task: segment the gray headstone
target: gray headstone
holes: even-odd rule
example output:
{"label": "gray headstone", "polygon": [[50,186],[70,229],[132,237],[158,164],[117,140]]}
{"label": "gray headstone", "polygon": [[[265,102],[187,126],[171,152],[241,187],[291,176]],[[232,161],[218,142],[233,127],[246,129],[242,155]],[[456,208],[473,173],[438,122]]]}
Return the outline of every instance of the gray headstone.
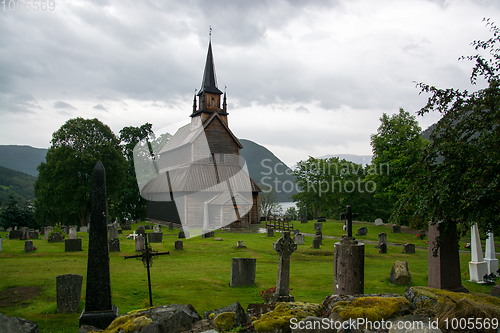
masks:
{"label": "gray headstone", "polygon": [[322,230],[323,223],[314,223],[314,230]]}
{"label": "gray headstone", "polygon": [[66,234],[68,234],[69,230],[68,226],[62,226],[61,229],[62,227],[62,232]]}
{"label": "gray headstone", "polygon": [[385,233],[379,233],[378,236],[378,241],[377,248],[380,248],[381,244],[387,244],[387,234]]}
{"label": "gray headstone", "polygon": [[357,234],[359,236],[363,236],[367,235],[368,229],[365,227],[360,227],[359,229],[358,227]]}
{"label": "gray headstone", "polygon": [[141,235],[140,235],[136,237],[135,242],[135,250],[136,252],[140,252],[144,250],[145,246],[145,240],[143,236]]}
{"label": "gray headstone", "polygon": [[374,221],[374,225],[376,226],[380,226],[383,225],[383,220],[379,218],[378,218]]}
{"label": "gray headstone", "polygon": [[414,254],[415,252],[415,245],[410,243],[408,243],[404,245],[404,249],[403,253],[408,254]]}
{"label": "gray headstone", "polygon": [[65,252],[71,252],[82,251],[82,239],[66,239],[65,242]]}
{"label": "gray headstone", "polygon": [[138,234],[145,235],[145,227],[143,225],[139,225],[137,228],[137,229],[136,233]]}
{"label": "gray headstone", "polygon": [[111,295],[109,264],[109,258],[107,232],[107,207],[105,170],[101,161],[98,161],[93,171],[93,182],[91,198],[91,214],[89,238],[86,292],[86,300],[85,309],[82,313],[79,319],[80,326],[84,325],[91,325],[99,328],[104,329],[118,316],[118,309],[112,304]]}
{"label": "gray headstone", "polygon": [[308,221],[307,217],[302,217],[304,218],[300,219],[301,223],[305,223],[303,224],[308,223]]}
{"label": "gray headstone", "polygon": [[109,239],[108,242],[108,251],[111,252],[120,252],[120,243],[118,238],[113,238],[115,239]]}
{"label": "gray headstone", "polygon": [[202,232],[202,238],[213,238],[215,234],[214,231],[210,231],[206,232]]}
{"label": "gray headstone", "polygon": [[155,232],[151,233],[148,233],[148,242],[151,243],[162,243],[163,235],[163,233],[159,232]]}
{"label": "gray headstone", "polygon": [[156,233],[161,233],[162,231],[161,225],[153,225],[153,232]]}
{"label": "gray headstone", "polygon": [[151,230],[151,226],[149,225],[145,225],[144,228],[145,226],[145,230]]}
{"label": "gray headstone", "polygon": [[244,246],[244,241],[237,241],[236,249],[237,248],[246,248],[245,244]]}
{"label": "gray headstone", "polygon": [[256,261],[256,258],[232,258],[231,269],[231,274],[230,287],[253,286],[255,285]]}
{"label": "gray headstone", "polygon": [[322,231],[320,230],[316,230],[315,237],[315,239],[319,239],[320,245],[323,245],[322,240]]}
{"label": "gray headstone", "polygon": [[45,228],[44,239],[47,240],[48,240],[49,234],[52,232],[53,228],[52,226],[48,226]]}
{"label": "gray headstone", "polygon": [[83,232],[87,232],[88,230],[87,226],[82,226],[81,228],[80,226],[80,231]]}
{"label": "gray headstone", "polygon": [[64,237],[64,235],[59,233],[60,232],[55,232],[47,238],[49,243],[53,243],[64,242],[65,235]]}
{"label": "gray headstone", "polygon": [[295,229],[294,232],[295,235],[300,233],[299,229]]}
{"label": "gray headstone", "polygon": [[61,275],[56,277],[57,299],[57,313],[78,313],[80,304],[83,276],[74,274],[68,274],[66,275]]}
{"label": "gray headstone", "polygon": [[179,240],[175,241],[175,250],[183,250],[183,241]]}
{"label": "gray headstone", "polygon": [[276,289],[276,293],[272,296],[271,300],[274,302],[294,302],[294,297],[290,295],[289,285],[290,269],[290,257],[293,252],[298,248],[294,241],[290,236],[290,232],[286,232],[282,232],[282,236],[273,245],[274,250],[278,253],[279,257],[278,271],[278,275]]}
{"label": "gray headstone", "polygon": [[182,227],[181,227],[178,234],[178,238],[181,239],[185,239],[186,237],[185,233]]}
{"label": "gray headstone", "polygon": [[392,228],[392,233],[401,233],[401,226],[399,225],[393,225]]}
{"label": "gray headstone", "polygon": [[30,230],[28,233],[28,239],[39,239],[39,235],[37,231],[35,230]]}
{"label": "gray headstone", "polygon": [[383,243],[380,246],[380,253],[385,254],[387,253],[387,244]]}
{"label": "gray headstone", "polygon": [[313,241],[313,247],[314,249],[318,249],[320,248],[320,244],[321,242],[319,238],[314,238]]}
{"label": "gray headstone", "polygon": [[174,228],[174,226],[172,222],[169,222],[168,224],[168,228],[169,230],[173,230]]}
{"label": "gray headstone", "polygon": [[113,225],[109,227],[109,239],[112,240],[114,239],[118,239],[118,228],[114,225]]}
{"label": "gray headstone", "polygon": [[296,244],[299,245],[303,245],[304,243],[304,235],[300,233],[298,234],[296,234],[294,239],[295,239]]}
{"label": "gray headstone", "polygon": [[27,252],[32,252],[34,249],[33,245],[33,241],[29,240],[26,240],[25,242],[25,246],[24,251]]}
{"label": "gray headstone", "polygon": [[267,231],[267,237],[274,237],[274,229],[272,228],[268,228]]}
{"label": "gray headstone", "polygon": [[22,234],[20,230],[11,230],[9,233],[9,239],[12,240],[20,240],[22,238]]}
{"label": "gray headstone", "polygon": [[336,295],[345,295],[364,294],[364,244],[359,242],[352,237],[346,236],[339,242],[335,243],[334,248],[334,276],[333,293]]}
{"label": "gray headstone", "polygon": [[70,227],[69,230],[69,239],[76,239],[77,237],[77,232],[76,228],[72,227]]}
{"label": "gray headstone", "polygon": [[412,281],[412,276],[409,270],[408,263],[407,261],[396,261],[392,267],[390,275],[390,282],[397,285],[411,285]]}
{"label": "gray headstone", "polygon": [[317,220],[317,222],[326,222],[326,217],[318,217]]}
{"label": "gray headstone", "polygon": [[20,239],[23,240],[28,240],[29,236],[28,232],[28,228],[26,227],[22,227],[19,229],[21,234]]}

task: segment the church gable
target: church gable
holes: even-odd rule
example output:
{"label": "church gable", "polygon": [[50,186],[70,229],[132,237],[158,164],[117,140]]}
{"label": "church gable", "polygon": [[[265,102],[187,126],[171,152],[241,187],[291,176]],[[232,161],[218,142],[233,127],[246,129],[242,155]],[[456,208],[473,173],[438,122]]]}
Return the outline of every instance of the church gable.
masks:
{"label": "church gable", "polygon": [[212,154],[217,153],[230,154],[239,155],[239,152],[241,145],[234,136],[225,125],[224,125],[219,117],[215,116],[211,122],[205,127],[205,132],[207,140],[210,150]]}

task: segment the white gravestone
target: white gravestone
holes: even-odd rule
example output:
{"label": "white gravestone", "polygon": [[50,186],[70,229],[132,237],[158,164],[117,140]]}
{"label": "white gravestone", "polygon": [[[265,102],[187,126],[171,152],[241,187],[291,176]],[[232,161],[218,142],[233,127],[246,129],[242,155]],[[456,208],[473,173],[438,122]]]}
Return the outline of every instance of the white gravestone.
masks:
{"label": "white gravestone", "polygon": [[76,227],[70,227],[69,230],[69,239],[77,239],[77,231]]}
{"label": "white gravestone", "polygon": [[487,264],[483,259],[483,254],[480,240],[478,227],[477,224],[473,224],[471,228],[471,260],[469,263],[469,270],[470,282],[483,282],[483,276],[488,273],[488,268]]}
{"label": "white gravestone", "polygon": [[383,220],[379,218],[378,218],[374,221],[374,225],[376,226],[380,226],[383,225]]}
{"label": "white gravestone", "polygon": [[490,232],[486,240],[485,256],[484,260],[487,264],[488,270],[488,274],[494,273],[494,274],[498,276],[497,271],[499,268],[498,259],[496,259],[495,253],[494,234]]}

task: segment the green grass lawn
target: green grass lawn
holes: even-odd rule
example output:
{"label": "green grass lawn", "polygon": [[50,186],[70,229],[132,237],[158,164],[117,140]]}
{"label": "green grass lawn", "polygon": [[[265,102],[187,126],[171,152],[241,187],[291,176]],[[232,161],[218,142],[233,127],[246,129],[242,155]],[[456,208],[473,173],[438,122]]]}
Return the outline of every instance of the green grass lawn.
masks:
{"label": "green grass lawn", "polygon": [[[278,232],[273,239],[262,233],[216,231],[215,236],[223,238],[222,242],[198,237],[184,240],[184,251],[174,251],[174,243],[177,238],[177,232],[164,229],[163,244],[153,243],[152,248],[161,252],[170,250],[170,255],[156,258],[151,269],[153,300],[155,305],[191,303],[202,314],[206,311],[229,305],[238,300],[245,309],[248,304],[262,302],[258,292],[276,285],[278,256],[271,245],[279,238]],[[0,312],[7,315],[20,317],[37,322],[41,332],[73,332],[77,331],[79,314],[56,314],[56,276],[64,274],[81,274],[84,278],[80,310],[84,309],[84,298],[86,294],[86,281],[88,234],[80,231],[77,236],[83,239],[83,252],[64,252],[64,243],[49,243],[42,239],[34,240],[34,244],[38,249],[31,253],[24,253],[24,241],[5,239],[5,233],[0,233],[3,239],[3,250],[0,254],[0,291],[16,287],[35,286],[41,289],[41,295],[9,307],[0,307]],[[368,228],[368,235],[356,238],[360,241],[377,241],[379,232],[387,232],[389,244],[402,244],[412,241],[417,247],[415,254],[402,254],[402,246],[388,246],[388,254],[380,254],[373,243],[365,243],[365,293],[396,293],[403,294],[406,287],[390,285],[389,276],[394,260],[408,260],[414,286],[427,286],[427,250],[418,248],[427,246],[426,242],[410,234],[392,234],[387,226],[376,226],[365,224]],[[291,267],[290,286],[297,301],[321,303],[326,296],[333,293],[333,258],[335,239],[324,239],[322,249],[312,249],[312,237],[305,237],[305,245],[300,245],[291,257]],[[119,236],[121,253],[110,253],[110,268],[113,303],[118,307],[120,314],[148,305],[147,273],[141,261],[134,259],[124,260],[124,255],[135,255],[135,241],[126,237],[127,231]],[[256,287],[229,288],[232,257],[257,258]],[[462,284],[472,292],[491,293],[491,287],[468,282],[468,271],[469,253],[460,253]],[[330,221],[323,224],[323,235],[340,237],[344,233],[341,223]],[[312,221],[306,224],[294,222],[295,227],[306,233],[314,233]],[[234,245],[241,239],[247,248],[237,250]],[[354,231],[361,225],[354,225]],[[137,223],[131,229],[136,230]]]}

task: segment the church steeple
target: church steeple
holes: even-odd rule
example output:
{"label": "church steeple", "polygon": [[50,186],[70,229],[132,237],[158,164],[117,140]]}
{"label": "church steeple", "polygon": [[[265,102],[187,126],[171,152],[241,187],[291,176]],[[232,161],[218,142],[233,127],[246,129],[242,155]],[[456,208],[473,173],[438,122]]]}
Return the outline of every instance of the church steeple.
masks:
{"label": "church steeple", "polygon": [[216,94],[221,96],[222,92],[217,87],[217,83],[215,71],[215,67],[213,59],[212,49],[211,42],[209,42],[209,46],[206,61],[202,84],[200,91],[197,96],[201,96],[204,92]]}

